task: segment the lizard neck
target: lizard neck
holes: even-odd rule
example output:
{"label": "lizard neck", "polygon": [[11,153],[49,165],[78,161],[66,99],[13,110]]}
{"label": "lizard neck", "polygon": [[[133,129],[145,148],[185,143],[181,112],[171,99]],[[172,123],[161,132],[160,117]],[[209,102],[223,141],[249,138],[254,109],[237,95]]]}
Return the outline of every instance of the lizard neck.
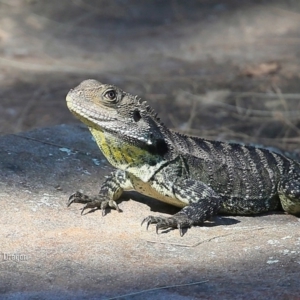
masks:
{"label": "lizard neck", "polygon": [[117,168],[131,173],[145,182],[147,182],[157,171],[161,166],[169,162],[159,155],[150,153],[147,149],[142,148],[125,141],[117,136],[110,133],[93,128],[89,127],[90,132],[91,132],[95,139],[97,144],[104,155],[111,165]]}

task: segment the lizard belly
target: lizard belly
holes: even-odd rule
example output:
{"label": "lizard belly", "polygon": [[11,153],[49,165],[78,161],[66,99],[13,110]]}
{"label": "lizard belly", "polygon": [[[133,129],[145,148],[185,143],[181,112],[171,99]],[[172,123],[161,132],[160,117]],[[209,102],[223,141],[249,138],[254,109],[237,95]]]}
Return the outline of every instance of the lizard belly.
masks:
{"label": "lizard belly", "polygon": [[131,182],[134,189],[134,190],[142,194],[153,198],[168,204],[178,207],[182,208],[189,204],[185,203],[179,200],[174,196],[173,192],[163,187],[159,184],[154,181],[146,182],[144,182],[135,176],[131,174],[130,175]]}

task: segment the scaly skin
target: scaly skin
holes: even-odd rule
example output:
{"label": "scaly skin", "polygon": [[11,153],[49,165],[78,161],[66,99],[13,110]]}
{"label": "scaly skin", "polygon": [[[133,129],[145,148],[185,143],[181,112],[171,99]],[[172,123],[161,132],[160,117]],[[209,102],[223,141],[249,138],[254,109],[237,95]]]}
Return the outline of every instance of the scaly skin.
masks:
{"label": "scaly skin", "polygon": [[141,224],[156,224],[156,229],[178,228],[183,235],[183,228],[201,224],[219,212],[231,214],[251,215],[278,209],[282,207],[284,211],[296,215],[300,215],[300,168],[299,164],[284,156],[265,149],[207,140],[196,137],[187,136],[170,130],[163,125],[155,113],[146,103],[114,86],[101,83],[95,80],[86,80],[67,94],[67,106],[73,114],[88,126],[100,149],[110,163],[117,169],[102,184],[99,195],[92,197],[77,192],[70,196],[68,205],[75,203],[84,203],[83,211],[88,208],[100,208],[104,211],[108,206],[119,210],[116,202],[124,190],[134,190],[183,209],[172,217],[150,216],[145,218]]}

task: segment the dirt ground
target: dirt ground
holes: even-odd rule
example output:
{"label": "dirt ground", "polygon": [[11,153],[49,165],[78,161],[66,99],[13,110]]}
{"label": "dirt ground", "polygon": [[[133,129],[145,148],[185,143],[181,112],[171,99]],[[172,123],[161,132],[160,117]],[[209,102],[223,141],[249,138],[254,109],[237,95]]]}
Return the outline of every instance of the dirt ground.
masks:
{"label": "dirt ground", "polygon": [[[211,0],[188,1],[170,0],[159,1],[117,0],[52,0],[0,0],[0,135],[0,177],[2,209],[0,213],[1,253],[16,251],[29,253],[30,260],[24,264],[0,262],[0,294],[6,294],[8,299],[33,299],[44,298],[38,289],[51,291],[44,299],[81,299],[81,291],[86,299],[105,299],[132,292],[182,283],[202,281],[204,285],[181,290],[175,296],[159,290],[159,299],[217,299],[297,299],[300,269],[299,254],[299,218],[281,214],[254,218],[237,217],[237,224],[191,228],[191,233],[181,239],[174,233],[155,236],[153,228],[147,232],[139,227],[139,220],[149,213],[149,207],[139,201],[129,201],[121,204],[129,215],[111,213],[101,220],[100,211],[81,218],[78,206],[66,209],[65,201],[77,186],[96,193],[102,177],[109,169],[87,132],[70,113],[66,107],[65,98],[68,90],[88,78],[114,84],[148,101],[166,125],[186,133],[214,139],[263,144],[300,154],[300,1],[234,0],[223,1]],[[166,207],[156,210],[152,202],[150,209],[166,213]],[[101,267],[108,268],[107,272],[98,272]],[[143,299],[158,299],[155,295]],[[100,156],[100,167],[95,163]],[[48,128],[43,128],[61,124],[69,124]]]}

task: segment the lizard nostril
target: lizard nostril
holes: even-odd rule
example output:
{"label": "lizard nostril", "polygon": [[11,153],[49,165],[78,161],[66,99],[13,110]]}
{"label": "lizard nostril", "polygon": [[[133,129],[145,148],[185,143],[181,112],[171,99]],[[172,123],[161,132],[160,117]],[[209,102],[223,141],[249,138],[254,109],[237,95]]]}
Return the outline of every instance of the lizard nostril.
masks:
{"label": "lizard nostril", "polygon": [[136,109],[133,113],[133,120],[136,122],[138,122],[141,118],[140,112],[137,110]]}

